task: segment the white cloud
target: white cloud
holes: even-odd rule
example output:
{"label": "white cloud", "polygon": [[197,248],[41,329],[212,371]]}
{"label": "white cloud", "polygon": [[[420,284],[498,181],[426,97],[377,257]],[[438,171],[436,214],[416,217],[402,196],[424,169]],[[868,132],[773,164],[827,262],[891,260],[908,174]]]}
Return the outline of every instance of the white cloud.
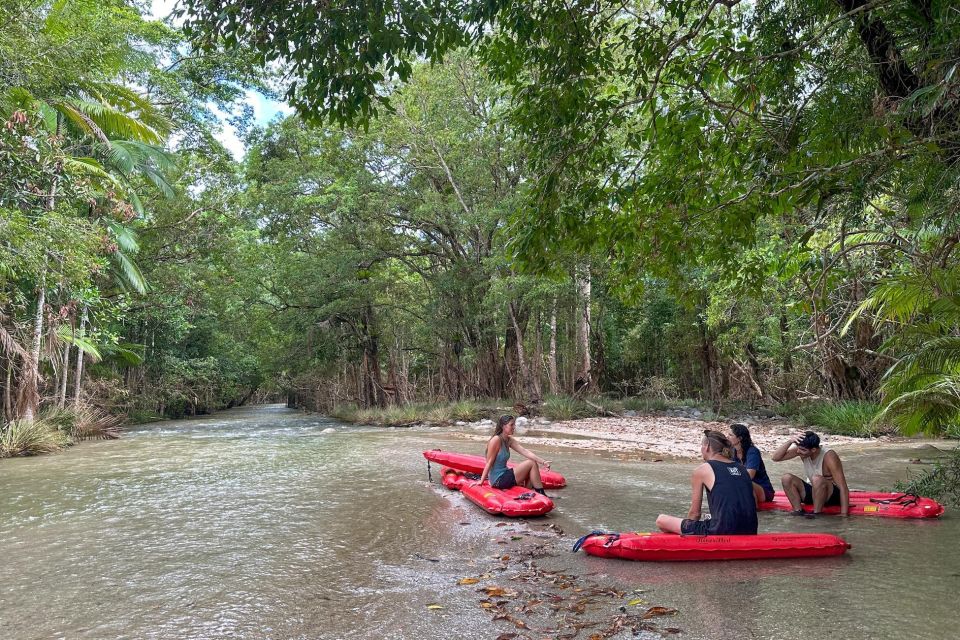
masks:
{"label": "white cloud", "polygon": [[169,16],[174,7],[178,4],[178,0],[152,0],[150,11],[148,17],[157,20],[162,20]]}

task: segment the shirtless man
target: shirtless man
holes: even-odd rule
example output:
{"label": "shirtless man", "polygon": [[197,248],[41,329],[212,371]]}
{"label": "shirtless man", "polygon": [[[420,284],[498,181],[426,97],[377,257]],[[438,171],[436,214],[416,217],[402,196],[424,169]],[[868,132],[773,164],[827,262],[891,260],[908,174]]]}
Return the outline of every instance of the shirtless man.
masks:
{"label": "shirtless man", "polygon": [[772,460],[777,462],[799,457],[802,461],[807,478],[806,482],[794,474],[786,474],[781,477],[782,486],[792,506],[794,515],[805,515],[802,504],[813,504],[813,514],[819,514],[824,506],[840,505],[841,515],[848,516],[849,506],[849,489],[845,478],[841,461],[837,453],[821,446],[819,436],[811,430],[797,434],[778,448],[772,455]]}

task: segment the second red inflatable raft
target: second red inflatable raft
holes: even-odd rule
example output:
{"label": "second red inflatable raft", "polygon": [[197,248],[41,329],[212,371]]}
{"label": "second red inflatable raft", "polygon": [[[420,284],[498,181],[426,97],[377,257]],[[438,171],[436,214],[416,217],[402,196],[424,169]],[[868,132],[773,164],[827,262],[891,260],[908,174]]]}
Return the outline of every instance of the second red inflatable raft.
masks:
{"label": "second red inflatable raft", "polygon": [[551,499],[530,489],[517,486],[503,490],[492,487],[488,484],[477,485],[478,475],[444,467],[441,471],[443,484],[449,489],[457,489],[470,500],[489,513],[499,515],[514,517],[541,516],[555,508]]}

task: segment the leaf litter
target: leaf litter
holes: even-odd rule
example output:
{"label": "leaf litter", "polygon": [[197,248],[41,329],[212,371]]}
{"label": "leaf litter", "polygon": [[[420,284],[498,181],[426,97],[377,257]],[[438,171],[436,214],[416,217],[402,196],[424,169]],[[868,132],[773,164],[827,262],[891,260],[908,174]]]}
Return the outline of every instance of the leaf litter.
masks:
{"label": "leaf litter", "polygon": [[[497,554],[487,561],[492,565],[479,576],[460,578],[458,585],[477,585],[488,579],[492,582],[475,589],[481,597],[478,604],[481,609],[491,614],[495,624],[508,624],[513,631],[500,633],[495,640],[537,640],[548,637],[560,640],[605,640],[617,637],[666,637],[681,633],[678,627],[661,627],[652,620],[677,615],[677,609],[656,605],[648,606],[648,601],[636,596],[641,593],[651,597],[644,589],[622,590],[601,584],[586,576],[579,576],[566,569],[547,568],[539,563],[540,559],[558,557],[569,552],[569,543],[560,527],[552,524],[537,523],[545,532],[524,531],[524,535],[512,535],[509,542],[501,538],[491,541],[500,544],[510,544],[509,554]],[[493,526],[500,528],[514,523],[500,522]],[[552,538],[543,540],[548,531]]]}

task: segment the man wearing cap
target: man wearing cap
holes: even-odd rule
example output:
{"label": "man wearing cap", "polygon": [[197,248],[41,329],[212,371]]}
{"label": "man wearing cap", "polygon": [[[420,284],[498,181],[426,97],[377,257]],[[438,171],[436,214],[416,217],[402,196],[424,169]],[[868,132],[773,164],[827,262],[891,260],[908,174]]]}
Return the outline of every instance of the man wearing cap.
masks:
{"label": "man wearing cap", "polygon": [[781,461],[799,457],[804,465],[804,470],[807,477],[806,481],[793,474],[784,474],[781,480],[783,489],[791,504],[794,515],[804,515],[802,504],[813,504],[813,514],[821,513],[822,507],[840,505],[841,515],[848,516],[849,506],[849,492],[839,455],[834,451],[821,447],[819,435],[812,431],[805,431],[797,434],[778,448],[772,455],[772,461]]}

